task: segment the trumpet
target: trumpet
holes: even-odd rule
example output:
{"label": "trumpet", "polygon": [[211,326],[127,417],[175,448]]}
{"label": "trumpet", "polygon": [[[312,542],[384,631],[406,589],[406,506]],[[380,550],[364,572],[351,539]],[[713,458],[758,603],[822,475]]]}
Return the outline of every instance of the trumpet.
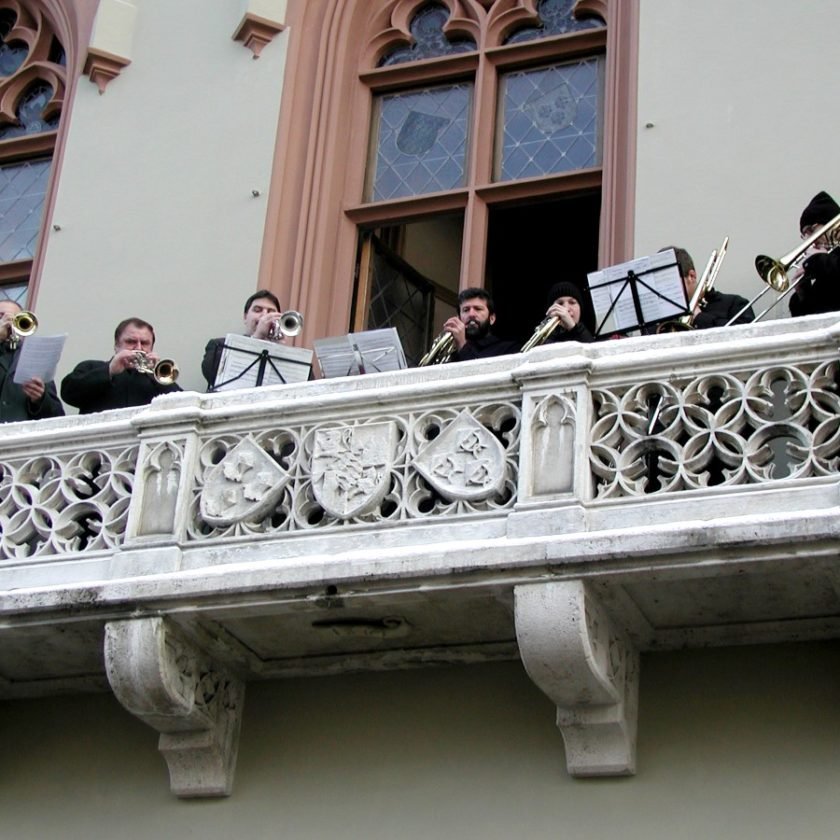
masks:
{"label": "trumpet", "polygon": [[38,326],[38,321],[34,313],[27,311],[21,311],[13,316],[10,325],[10,334],[9,343],[12,350],[16,349],[20,343],[20,339],[26,337],[35,333]]}
{"label": "trumpet", "polygon": [[298,335],[302,331],[304,321],[301,312],[291,310],[281,313],[277,318],[272,321],[267,340],[278,341],[283,337],[293,337]]}
{"label": "trumpet", "polygon": [[172,384],[177,380],[180,372],[176,363],[171,359],[161,359],[153,366],[148,356],[144,351],[136,351],[134,368],[137,372],[153,376],[157,383],[164,386]]}
{"label": "trumpet", "polygon": [[456,351],[456,347],[454,337],[448,332],[444,330],[436,337],[427,353],[420,359],[419,366],[426,366],[434,364],[442,364],[447,362],[453,356]]}
{"label": "trumpet", "polygon": [[733,323],[756,302],[772,289],[778,293],[776,299],[766,308],[754,318],[753,322],[759,321],[780,302],[795,290],[805,275],[801,275],[794,281],[789,280],[788,273],[811,255],[807,252],[820,238],[826,237],[831,249],[838,246],[838,235],[840,235],[840,214],[838,214],[804,240],[799,246],[777,259],[764,255],[758,255],[755,259],[755,268],[766,286],[728,322],[727,327]]}
{"label": "trumpet", "polygon": [[707,296],[714,286],[718,272],[725,256],[729,240],[728,235],[723,241],[719,250],[713,250],[688,304],[689,313],[677,319],[664,322],[657,327],[657,334],[687,331],[693,329],[696,316],[695,311],[698,307],[702,308]]}

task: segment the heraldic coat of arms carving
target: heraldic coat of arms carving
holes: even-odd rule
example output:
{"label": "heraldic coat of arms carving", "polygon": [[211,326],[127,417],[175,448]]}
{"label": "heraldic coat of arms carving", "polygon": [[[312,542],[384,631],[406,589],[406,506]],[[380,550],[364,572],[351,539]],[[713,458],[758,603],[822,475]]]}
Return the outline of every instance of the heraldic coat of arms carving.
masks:
{"label": "heraldic coat of arms carving", "polygon": [[289,473],[249,437],[241,441],[209,472],[200,499],[200,511],[203,519],[213,526],[225,526],[244,520],[256,520],[267,514],[277,502],[289,477]]}
{"label": "heraldic coat of arms carving", "polygon": [[319,504],[330,514],[343,520],[373,511],[381,502],[388,491],[397,445],[397,425],[392,421],[357,426],[320,429],[315,432],[311,471],[313,492]]}
{"label": "heraldic coat of arms carving", "polygon": [[419,453],[415,463],[416,469],[443,497],[452,500],[476,501],[498,494],[504,488],[505,472],[505,451],[499,441],[468,412],[462,411],[448,427]]}

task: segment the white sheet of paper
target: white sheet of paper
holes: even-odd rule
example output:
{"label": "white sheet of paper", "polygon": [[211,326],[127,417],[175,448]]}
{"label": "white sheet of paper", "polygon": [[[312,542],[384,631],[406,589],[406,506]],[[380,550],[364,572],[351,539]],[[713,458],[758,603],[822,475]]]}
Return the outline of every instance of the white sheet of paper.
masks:
{"label": "white sheet of paper", "polygon": [[611,315],[604,327],[604,331],[632,329],[640,325],[629,284],[623,282],[632,270],[638,276],[637,287],[643,318],[643,325],[681,316],[687,312],[686,295],[673,250],[667,250],[593,272],[588,275],[590,293],[599,326],[615,301]]}
{"label": "white sheet of paper", "polygon": [[270,362],[265,365],[262,386],[304,381],[309,378],[313,351],[305,348],[288,347],[282,344],[229,333],[225,338],[225,347],[222,352],[213,391],[221,391],[255,387],[260,367],[258,356],[264,350],[268,351]]}
{"label": "white sheet of paper", "polygon": [[321,368],[325,378],[337,377],[402,369],[407,366],[403,348],[396,329],[392,327],[317,340],[314,344]]}
{"label": "white sheet of paper", "polygon": [[68,334],[53,336],[31,335],[22,340],[13,381],[18,384],[23,384],[35,377],[40,378],[44,383],[54,380],[58,363]]}

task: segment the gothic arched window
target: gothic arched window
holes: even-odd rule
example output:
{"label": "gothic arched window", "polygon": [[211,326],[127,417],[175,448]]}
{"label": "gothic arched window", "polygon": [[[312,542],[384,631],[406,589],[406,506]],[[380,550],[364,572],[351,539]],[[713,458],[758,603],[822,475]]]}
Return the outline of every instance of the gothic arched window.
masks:
{"label": "gothic arched window", "polygon": [[459,289],[483,285],[496,296],[500,331],[527,336],[546,309],[545,292],[560,277],[586,282],[586,272],[631,256],[638,9],[636,0],[289,0],[290,55],[278,143],[276,224],[271,225],[260,280],[306,314],[309,336],[396,325],[409,358],[416,360],[451,310]]}
{"label": "gothic arched window", "polygon": [[0,0],[0,298],[14,300],[22,305],[27,303],[29,279],[40,233],[52,160],[65,92],[66,74],[64,49],[43,14],[25,9],[22,4]]}

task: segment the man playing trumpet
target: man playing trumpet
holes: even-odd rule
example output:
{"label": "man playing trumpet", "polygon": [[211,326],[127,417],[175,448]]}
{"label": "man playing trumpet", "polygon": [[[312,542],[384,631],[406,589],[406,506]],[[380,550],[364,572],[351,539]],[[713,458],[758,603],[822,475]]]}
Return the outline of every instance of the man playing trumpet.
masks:
{"label": "man playing trumpet", "polygon": [[[261,289],[249,296],[245,303],[243,313],[244,333],[247,337],[278,342],[285,342],[285,336],[278,326],[281,310],[278,298],[269,290]],[[205,348],[201,369],[210,390],[214,385],[225,342],[224,337],[210,339]]]}
{"label": "man playing trumpet", "polygon": [[54,384],[35,377],[21,384],[13,382],[19,354],[19,344],[15,339],[13,324],[15,316],[21,313],[21,307],[12,300],[0,300],[0,422],[9,422],[59,416],[64,414],[63,406],[58,398]]}
{"label": "man playing trumpet", "polygon": [[114,336],[114,355],[107,361],[90,360],[81,362],[62,380],[61,391],[62,399],[68,404],[78,408],[81,415],[100,411],[149,404],[155,396],[183,390],[174,381],[160,382],[153,372],[160,359],[154,351],[155,335],[152,325],[138,317],[130,317],[117,325]]}

